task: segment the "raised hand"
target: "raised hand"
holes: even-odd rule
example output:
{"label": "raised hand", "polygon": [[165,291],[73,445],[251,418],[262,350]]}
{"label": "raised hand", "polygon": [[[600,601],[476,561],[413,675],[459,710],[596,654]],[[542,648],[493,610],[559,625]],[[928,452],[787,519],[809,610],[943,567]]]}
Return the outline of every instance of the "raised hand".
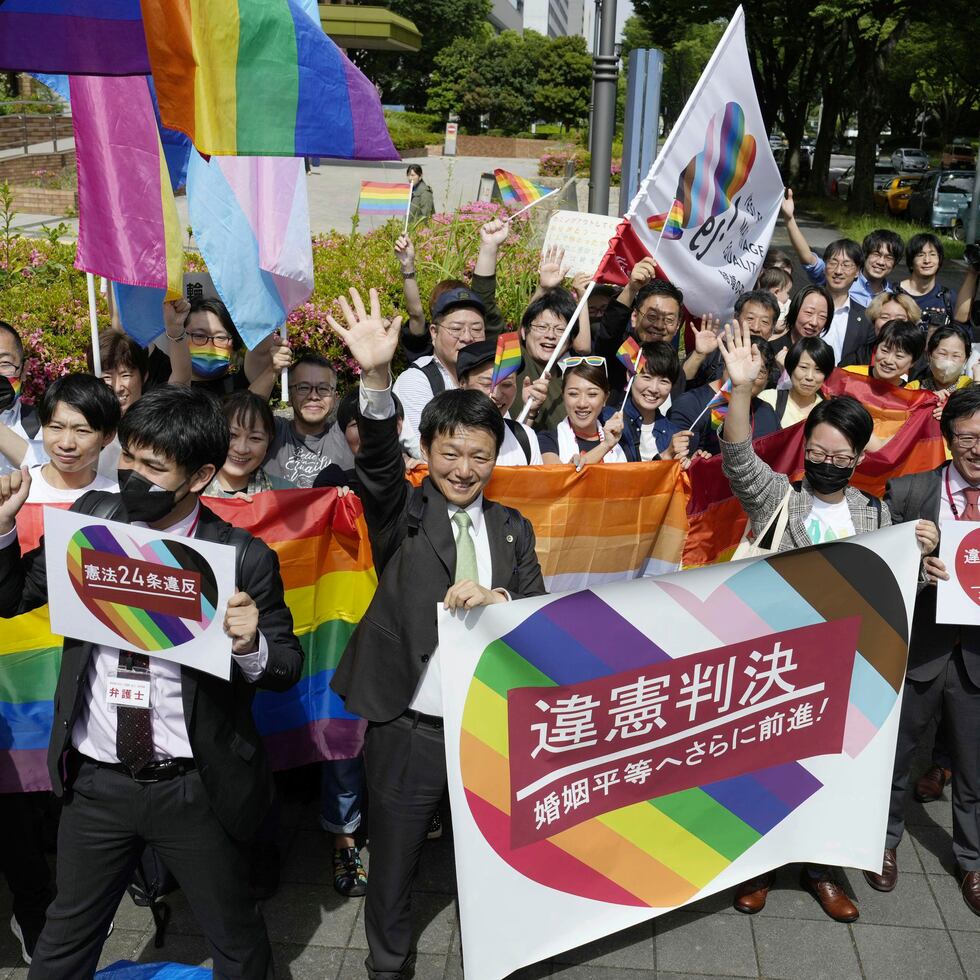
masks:
{"label": "raised hand", "polygon": [[401,316],[391,320],[382,317],[377,289],[371,288],[369,292],[370,310],[366,310],[362,298],[354,287],[349,290],[351,303],[344,296],[338,297],[346,327],[342,325],[329,314],[326,319],[331,328],[344,342],[360,366],[368,387],[380,389],[387,388],[390,382],[390,366],[398,346]]}
{"label": "raised hand", "polygon": [[163,303],[163,315],[166,335],[173,341],[184,333],[187,317],[190,312],[190,304],[184,297]]}
{"label": "raised hand", "polygon": [[552,244],[543,254],[539,267],[539,284],[542,289],[549,290],[559,286],[567,275],[568,269],[564,263],[565,249]]}
{"label": "raised hand", "polygon": [[619,443],[622,437],[624,428],[624,418],[622,412],[616,412],[607,420],[603,427],[603,431],[605,438],[604,442],[611,449]]}
{"label": "raised hand", "polygon": [[481,226],[479,233],[481,247],[485,246],[497,250],[506,240],[510,230],[510,226],[499,219],[494,219]]}
{"label": "raised hand", "polygon": [[14,528],[17,515],[27,499],[31,484],[31,477],[27,466],[22,466],[20,470],[16,470],[0,477],[0,534],[6,533]]}
{"label": "raised hand", "polygon": [[648,257],[643,259],[634,266],[630,274],[629,287],[632,291],[634,296],[640,289],[655,277],[656,273],[656,262],[651,258]]}
{"label": "raised hand", "polygon": [[718,349],[719,343],[720,318],[714,317],[710,314],[706,314],[702,320],[702,326],[700,331],[692,322],[691,326],[695,339],[695,352],[704,356],[709,355]]}
{"label": "raised hand", "polygon": [[529,377],[525,376],[523,384],[523,401],[532,405],[529,414],[532,419],[547,399],[550,376],[548,373],[544,373],[539,378],[532,382]]}
{"label": "raised hand", "polygon": [[787,187],[780,205],[780,212],[784,222],[789,222],[795,218],[795,203],[793,197],[793,191]]}
{"label": "raised hand", "polygon": [[576,298],[580,299],[593,278],[586,272],[579,272],[574,275],[572,279],[572,290]]}
{"label": "raised hand", "polygon": [[271,366],[278,372],[290,368],[292,361],[292,355],[291,350],[288,344],[288,339],[283,332],[277,335],[277,343],[273,346],[271,356]]}
{"label": "raised hand", "polygon": [[763,366],[763,358],[757,347],[753,346],[749,329],[736,322],[735,327],[726,326],[724,333],[720,338],[720,349],[728,375],[734,388],[745,386],[751,387],[756,380]]}
{"label": "raised hand", "polygon": [[413,244],[407,235],[400,235],[394,245],[394,252],[399,262],[403,272],[412,272],[415,268],[415,252]]}

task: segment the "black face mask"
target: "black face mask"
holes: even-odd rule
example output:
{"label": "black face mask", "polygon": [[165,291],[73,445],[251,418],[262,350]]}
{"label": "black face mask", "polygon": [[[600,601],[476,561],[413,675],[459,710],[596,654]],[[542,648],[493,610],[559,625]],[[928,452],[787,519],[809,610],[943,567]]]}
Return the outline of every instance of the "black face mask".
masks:
{"label": "black face mask", "polygon": [[181,498],[177,499],[175,490],[164,490],[131,469],[119,469],[117,475],[120,492],[130,520],[152,524],[162,519],[173,510]]}
{"label": "black face mask", "polygon": [[838,467],[827,461],[820,463],[805,460],[804,471],[807,480],[814,491],[823,494],[833,494],[845,488],[849,482],[854,470],[853,466],[844,468]]}
{"label": "black face mask", "polygon": [[4,411],[10,408],[15,402],[18,396],[9,379],[4,376],[0,376],[0,411]]}

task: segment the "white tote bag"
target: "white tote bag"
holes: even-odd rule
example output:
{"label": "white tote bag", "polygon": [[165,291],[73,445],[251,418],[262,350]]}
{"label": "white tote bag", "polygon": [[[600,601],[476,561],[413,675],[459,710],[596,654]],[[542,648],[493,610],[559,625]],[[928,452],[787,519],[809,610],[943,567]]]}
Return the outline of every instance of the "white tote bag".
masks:
{"label": "white tote bag", "polygon": [[750,539],[751,526],[747,527],[738,546],[730,560],[734,560],[771,554],[777,552],[788,522],[790,496],[793,488],[789,487],[781,503],[774,513],[761,533],[754,538]]}

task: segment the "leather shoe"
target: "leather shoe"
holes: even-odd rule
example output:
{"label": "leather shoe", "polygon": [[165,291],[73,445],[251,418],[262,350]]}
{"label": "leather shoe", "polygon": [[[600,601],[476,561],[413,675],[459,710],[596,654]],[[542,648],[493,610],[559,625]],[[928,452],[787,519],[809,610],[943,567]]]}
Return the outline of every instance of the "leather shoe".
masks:
{"label": "leather shoe", "polygon": [[890,892],[896,887],[898,875],[896,848],[885,848],[881,873],[875,873],[865,870],[863,874],[865,879],[871,887],[880,892]]}
{"label": "leather shoe", "polygon": [[961,891],[966,904],[974,914],[980,916],[980,871],[964,871],[958,868],[958,877],[961,883]]}
{"label": "leather shoe", "polygon": [[859,910],[850,899],[839,884],[835,882],[829,874],[825,874],[818,878],[812,878],[804,866],[801,875],[801,886],[815,897],[827,915],[835,921],[846,923],[854,922],[859,918]]}
{"label": "leather shoe", "polygon": [[772,884],[772,875],[767,873],[742,883],[736,887],[733,906],[736,910],[746,914],[755,914],[762,910],[765,906],[768,894]]}
{"label": "leather shoe", "polygon": [[914,792],[915,799],[920,802],[932,802],[941,798],[945,787],[950,781],[952,777],[952,771],[934,764],[916,782]]}

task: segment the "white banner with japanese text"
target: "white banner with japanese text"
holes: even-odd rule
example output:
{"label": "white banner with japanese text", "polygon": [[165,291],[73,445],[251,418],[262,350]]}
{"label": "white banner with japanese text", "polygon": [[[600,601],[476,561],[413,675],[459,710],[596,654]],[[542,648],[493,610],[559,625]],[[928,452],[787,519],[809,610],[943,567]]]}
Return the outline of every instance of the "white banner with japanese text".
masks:
{"label": "white banner with japanese text", "polygon": [[496,980],[519,968],[700,899],[791,861],[808,861],[880,870],[896,737],[919,558],[911,524],[800,551],[483,608],[464,617],[441,614],[439,643],[454,653],[442,659],[446,752],[452,805],[465,969],[468,980]]}
{"label": "white banner with japanese text", "polygon": [[655,257],[668,279],[684,291],[686,309],[697,318],[706,313],[728,316],[739,294],[753,286],[769,245],[783,193],[783,182],[770,147],[753,80],[745,38],[744,13],[738,8],[665,144],[635,196],[626,215],[644,248]]}
{"label": "white banner with japanese text", "polygon": [[944,520],[940,526],[940,555],[949,573],[949,579],[937,582],[937,622],[960,625],[980,625],[980,528],[972,521]]}

